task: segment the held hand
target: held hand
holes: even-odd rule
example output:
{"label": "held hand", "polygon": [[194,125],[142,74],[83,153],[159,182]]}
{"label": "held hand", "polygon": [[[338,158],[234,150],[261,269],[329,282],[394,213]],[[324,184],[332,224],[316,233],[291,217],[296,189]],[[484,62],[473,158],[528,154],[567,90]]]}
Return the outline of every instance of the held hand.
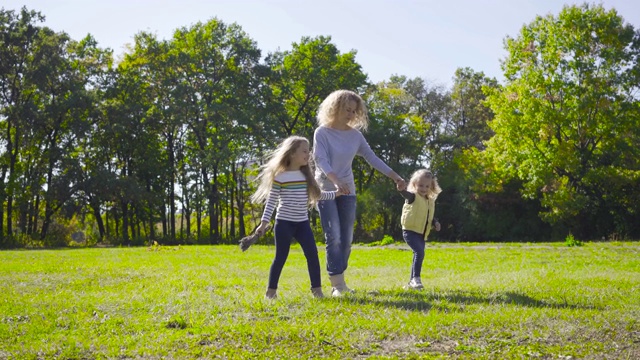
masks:
{"label": "held hand", "polygon": [[407,185],[404,179],[400,178],[398,178],[394,180],[396,184],[397,189],[398,191],[402,191],[406,190],[407,186]]}
{"label": "held hand", "polygon": [[441,229],[441,225],[440,223],[436,221],[434,225],[435,226],[435,230],[438,231],[442,230]]}
{"label": "held hand", "polygon": [[329,180],[333,183],[340,195],[345,195],[350,194],[349,185],[349,184],[342,181],[335,175],[336,174],[332,172],[326,175]]}
{"label": "held hand", "polygon": [[338,192],[339,193],[335,195],[346,195],[350,194],[350,192],[348,184],[343,182],[339,182],[335,184],[336,187]]}

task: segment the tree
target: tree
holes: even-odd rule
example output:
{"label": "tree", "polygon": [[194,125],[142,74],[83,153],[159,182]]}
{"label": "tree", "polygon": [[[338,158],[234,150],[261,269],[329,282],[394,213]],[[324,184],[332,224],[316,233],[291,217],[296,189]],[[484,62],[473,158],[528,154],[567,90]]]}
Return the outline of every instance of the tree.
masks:
{"label": "tree", "polygon": [[433,234],[434,238],[468,241],[479,241],[509,239],[535,240],[548,234],[548,226],[543,226],[537,215],[539,211],[539,201],[524,199],[520,196],[518,183],[514,181],[505,186],[498,192],[483,191],[471,186],[477,177],[484,179],[484,174],[476,175],[466,171],[465,164],[468,160],[465,155],[465,150],[472,149],[484,150],[484,143],[494,135],[488,123],[493,119],[493,113],[486,103],[485,90],[498,88],[497,81],[469,68],[458,68],[455,73],[453,86],[450,99],[450,113],[443,123],[443,128],[434,141],[440,150],[432,163],[444,192],[438,197],[437,216],[443,226],[441,231]]}
{"label": "tree", "polygon": [[98,226],[100,239],[108,235],[109,227],[104,225],[102,219],[103,214],[114,214],[116,229],[120,228],[118,223],[121,218],[125,225],[121,234],[114,234],[120,241],[129,242],[128,221],[124,215],[129,213],[129,206],[137,209],[139,219],[148,224],[148,234],[151,239],[155,239],[155,222],[166,195],[167,162],[162,151],[162,143],[158,140],[160,131],[158,122],[149,115],[152,104],[148,93],[149,85],[145,78],[139,62],[135,62],[129,55],[111,72],[102,86],[103,92],[101,96],[100,113],[92,128],[91,137],[84,146],[82,191],[87,203],[91,208]]}
{"label": "tree", "polygon": [[277,52],[268,56],[266,60],[272,70],[268,81],[272,88],[271,108],[275,121],[278,125],[277,134],[283,138],[295,133],[308,138],[312,138],[316,113],[319,105],[325,97],[335,90],[340,89],[356,90],[366,84],[366,76],[362,71],[361,67],[355,60],[356,50],[341,54],[329,36],[320,36],[313,38],[304,36],[299,43],[294,43],[292,50],[284,52]]}
{"label": "tree", "polygon": [[[0,10],[0,57],[2,61],[0,67],[0,138],[5,145],[0,155],[0,220],[6,218],[6,233],[13,235],[14,213],[18,213],[19,228],[23,233],[34,234],[40,225],[40,238],[44,239],[55,214],[64,206],[71,203],[79,187],[78,171],[82,142],[90,130],[89,122],[94,113],[96,81],[110,61],[110,53],[97,48],[95,41],[90,35],[80,41],[72,41],[66,33],[57,33],[46,27],[36,26],[45,19],[39,13],[23,8],[18,15],[11,11]],[[0,237],[5,233],[0,225]]]}
{"label": "tree", "polygon": [[613,10],[606,10],[600,5],[585,4],[581,6],[565,6],[558,16],[539,16],[531,23],[523,27],[516,38],[507,38],[504,44],[509,54],[502,65],[506,80],[504,88],[491,90],[487,101],[496,117],[490,124],[496,135],[487,142],[487,149],[480,155],[495,166],[494,177],[498,185],[513,177],[522,181],[522,194],[529,198],[540,197],[544,207],[543,218],[552,223],[566,224],[574,234],[583,238],[598,238],[614,233],[639,236],[638,225],[632,225],[640,212],[640,157],[636,155],[640,140],[640,107],[638,101],[640,78],[640,34]]}
{"label": "tree", "polygon": [[[25,136],[33,127],[28,122],[26,115],[27,111],[32,108],[33,98],[38,86],[38,80],[34,63],[38,57],[43,59],[42,48],[36,45],[42,43],[51,32],[47,28],[42,35],[42,28],[36,25],[45,19],[40,13],[23,8],[18,15],[15,11],[0,9],[0,85],[0,140],[3,144],[0,154],[0,246],[5,242],[5,230],[3,223],[6,213],[6,231],[10,236],[13,232],[12,224],[14,193],[16,189],[16,182],[20,175],[18,161],[21,148],[26,143]],[[6,212],[4,207],[5,201],[7,205]]]}
{"label": "tree", "polygon": [[484,141],[488,140],[492,137],[493,133],[488,123],[494,116],[491,110],[485,103],[486,96],[483,92],[483,89],[494,89],[498,88],[498,84],[495,78],[487,78],[483,72],[476,72],[467,67],[457,69],[454,76],[454,83],[451,95],[452,107],[452,115],[446,126],[445,134],[449,135],[450,142],[453,149],[465,149],[470,147],[474,147],[481,150],[484,149]]}
{"label": "tree", "polygon": [[227,206],[220,185],[226,172],[231,172],[247,143],[243,133],[249,127],[249,123],[256,120],[250,113],[259,113],[260,104],[254,100],[260,80],[259,70],[260,51],[254,41],[236,24],[226,24],[217,19],[212,19],[205,23],[198,23],[188,28],[178,29],[174,34],[172,45],[172,55],[175,62],[176,88],[173,94],[173,101],[178,110],[182,122],[188,130],[188,150],[192,156],[192,166],[198,168],[199,178],[196,182],[203,186],[208,205],[209,227],[209,242],[214,243],[220,242],[222,208]]}
{"label": "tree", "polygon": [[[370,126],[365,136],[374,153],[404,178],[408,178],[412,172],[422,167],[429,167],[435,153],[434,139],[447,115],[449,96],[441,87],[428,84],[422,78],[408,79],[403,76],[392,76],[389,80],[368,88],[364,96],[369,112]],[[387,234],[400,236],[399,211],[402,205],[402,198],[394,191],[389,191],[389,180],[358,157],[354,162],[353,170],[357,189],[360,194],[359,202],[363,204],[357,214],[357,233],[361,234],[370,228],[384,233],[373,234],[374,238]],[[390,144],[402,144],[402,146],[390,146]]]}
{"label": "tree", "polygon": [[41,233],[41,239],[45,237],[53,215],[73,197],[79,189],[80,157],[84,138],[88,136],[91,130],[91,121],[95,117],[97,100],[95,96],[95,82],[110,64],[111,56],[110,52],[99,49],[95,40],[90,35],[80,41],[73,41],[64,33],[50,35],[47,41],[41,45],[47,55],[36,62],[42,85],[35,95],[37,110],[33,115],[36,120],[37,138],[40,143],[39,150],[45,166],[44,181],[46,185],[43,196],[45,210]]}

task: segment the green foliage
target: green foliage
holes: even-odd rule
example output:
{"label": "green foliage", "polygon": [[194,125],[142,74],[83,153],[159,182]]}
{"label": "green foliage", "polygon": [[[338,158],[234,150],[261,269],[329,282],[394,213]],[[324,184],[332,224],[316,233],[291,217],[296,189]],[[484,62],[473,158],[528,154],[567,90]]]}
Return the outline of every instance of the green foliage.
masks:
{"label": "green foliage", "polygon": [[298,42],[293,43],[291,50],[269,54],[265,60],[271,71],[267,79],[269,87],[269,112],[264,115],[268,117],[264,122],[264,126],[276,132],[276,139],[268,139],[272,144],[277,139],[295,134],[312,139],[315,126],[315,116],[319,105],[326,96],[337,89],[345,89],[354,90],[360,88],[366,84],[366,75],[362,70],[361,65],[355,61],[356,50],[341,54],[329,35],[316,37],[304,37]]}
{"label": "green foliage", "polygon": [[367,243],[376,239],[380,239],[389,228],[389,218],[399,213],[399,207],[388,208],[387,202],[388,192],[386,190],[391,185],[387,184],[372,188],[358,194],[356,207],[357,215],[356,230],[354,234],[354,242],[360,242]]}
{"label": "green foliage", "polygon": [[517,180],[505,181],[501,186],[500,191],[489,191],[485,189],[472,188],[468,182],[471,177],[461,177],[459,170],[450,165],[440,171],[439,180],[443,191],[438,198],[436,208],[436,214],[442,226],[442,230],[438,232],[432,232],[431,238],[447,241],[471,241],[475,242],[508,240],[521,242],[536,241],[542,238],[552,238],[551,226],[540,219],[537,214],[541,211],[541,205],[537,199],[523,199],[519,192],[521,185]]}
{"label": "green foliage", "polygon": [[[514,215],[513,207],[523,206],[522,201],[503,201],[497,203],[487,198],[483,192],[473,186],[476,181],[486,181],[488,175],[478,170],[478,163],[468,155],[484,148],[484,142],[490,138],[493,133],[487,123],[493,119],[493,113],[485,104],[486,97],[482,88],[497,88],[497,80],[486,77],[482,72],[475,72],[470,68],[456,70],[450,102],[450,114],[445,121],[443,131],[438,133],[433,141],[435,150],[432,166],[437,175],[439,183],[443,191],[437,200],[436,215],[443,226],[441,232],[432,232],[430,236],[434,240],[457,241],[484,241],[492,239],[511,239],[522,235],[514,218],[504,218],[505,214]],[[523,234],[531,235],[529,231]],[[534,219],[538,216],[534,213]]]}
{"label": "green foliage", "polygon": [[[487,102],[496,116],[491,126],[496,135],[487,142],[487,150],[481,154],[487,167],[485,173],[495,172],[499,178],[516,178],[522,181],[522,194],[528,198],[540,198],[545,211],[542,218],[553,224],[566,224],[582,237],[599,237],[612,233],[617,225],[630,224],[629,220],[640,212],[637,205],[619,207],[620,202],[627,204],[626,196],[620,196],[637,185],[640,178],[640,159],[635,154],[640,135],[640,112],[635,95],[640,78],[640,35],[613,10],[606,11],[602,6],[567,6],[557,15],[538,16],[533,22],[524,26],[517,38],[508,38],[505,44],[509,54],[503,65],[507,82],[501,89],[489,89]],[[608,219],[604,222],[595,221],[598,217]]]}
{"label": "green foliage", "polygon": [[489,121],[493,120],[494,115],[492,111],[485,103],[486,97],[485,92],[498,88],[498,84],[495,78],[487,78],[483,72],[476,72],[469,68],[460,68],[455,71],[453,90],[451,95],[452,111],[452,117],[442,138],[441,142],[450,143],[453,150],[472,148],[484,149],[484,142],[493,137],[493,132],[488,125]]}
{"label": "green foliage", "polygon": [[574,234],[569,233],[565,239],[565,243],[568,247],[583,246],[583,242],[577,239],[572,235]]}
{"label": "green foliage", "polygon": [[[371,124],[368,139],[376,153],[394,169],[406,177],[418,168],[428,166],[438,151],[438,144],[436,140],[450,112],[450,97],[445,89],[440,86],[431,84],[420,78],[409,79],[403,76],[392,76],[390,80],[378,84],[365,95],[369,107]],[[389,146],[389,144],[401,144],[404,146]]]}
{"label": "green foliage", "polygon": [[380,246],[391,245],[395,243],[396,241],[392,236],[388,235],[384,235],[384,236],[381,240],[372,242],[367,244],[369,246]]}

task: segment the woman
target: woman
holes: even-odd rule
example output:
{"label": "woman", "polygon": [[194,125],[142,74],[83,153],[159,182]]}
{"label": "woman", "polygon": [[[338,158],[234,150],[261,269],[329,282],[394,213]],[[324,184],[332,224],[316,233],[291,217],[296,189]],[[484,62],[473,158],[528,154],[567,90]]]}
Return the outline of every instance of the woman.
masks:
{"label": "woman", "polygon": [[356,212],[356,192],[352,166],[352,162],[356,155],[362,156],[372,167],[395,181],[398,190],[404,190],[407,184],[399,175],[374,154],[361,132],[366,130],[369,123],[366,107],[361,97],[354,92],[346,90],[337,90],[330,94],[320,105],[318,113],[318,127],[314,133],[314,157],[316,165],[315,177],[323,191],[337,190],[346,195],[330,200],[320,200],[317,205],[326,242],[327,268],[332,286],[332,296],[339,296],[352,291],[346,284],[343,273],[347,269],[351,248]]}

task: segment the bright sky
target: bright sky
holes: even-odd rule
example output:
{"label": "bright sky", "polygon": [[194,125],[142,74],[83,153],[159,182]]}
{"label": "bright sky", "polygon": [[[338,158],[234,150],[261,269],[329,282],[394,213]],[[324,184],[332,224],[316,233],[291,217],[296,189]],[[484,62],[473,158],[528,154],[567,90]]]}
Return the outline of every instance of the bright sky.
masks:
{"label": "bright sky", "polygon": [[[299,42],[303,36],[329,35],[342,53],[356,49],[356,60],[374,83],[385,80],[394,74],[423,78],[433,83],[450,86],[456,68],[469,67],[502,81],[500,62],[506,55],[503,45],[504,38],[508,35],[515,37],[523,25],[532,22],[536,15],[558,14],[564,4],[580,4],[584,1],[529,0],[264,0],[2,0],[3,9],[19,10],[22,6],[39,11],[46,16],[46,25],[57,31],[64,31],[77,41],[90,33],[97,39],[99,46],[112,48],[116,56],[124,52],[124,45],[133,42],[133,36],[140,31],[150,31],[165,39],[170,38],[175,29],[216,17],[226,23],[238,23],[265,54],[277,50],[290,50],[292,42]],[[602,0],[594,3],[602,3],[606,9],[615,8],[622,17],[636,28],[640,29],[640,0]]]}

